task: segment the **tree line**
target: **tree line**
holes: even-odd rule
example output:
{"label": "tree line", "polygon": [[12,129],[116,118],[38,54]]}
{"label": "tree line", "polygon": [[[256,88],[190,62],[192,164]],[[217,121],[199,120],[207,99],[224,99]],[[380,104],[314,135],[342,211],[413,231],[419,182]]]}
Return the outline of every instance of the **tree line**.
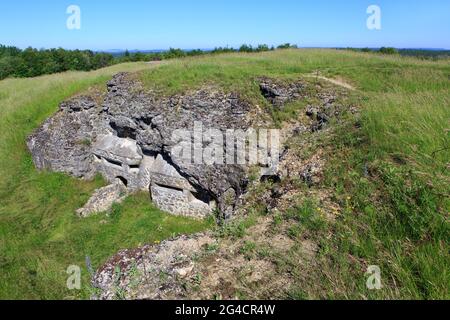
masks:
{"label": "tree line", "polygon": [[179,58],[212,54],[230,53],[235,52],[252,53],[269,51],[273,51],[277,49],[289,49],[298,48],[298,46],[287,43],[286,44],[280,45],[276,47],[263,44],[253,47],[252,45],[244,44],[238,48],[228,47],[217,47],[212,50],[202,50],[198,49],[194,50],[187,50],[177,49],[171,48],[167,51],[151,53],[140,53],[142,52],[131,53],[127,50],[124,54],[116,58],[117,62],[155,61]]}
{"label": "tree line", "polygon": [[[348,50],[357,52],[374,53],[378,53],[390,55],[398,54],[399,53],[398,49],[391,47],[382,47],[378,49],[366,48],[357,48],[347,47],[349,48],[344,48],[344,50]],[[339,48],[337,49],[341,49],[343,48]]]}
{"label": "tree line", "polygon": [[27,48],[23,50],[13,46],[8,46],[0,45],[0,80],[10,77],[34,77],[42,75],[63,72],[71,70],[76,71],[87,71],[94,70],[115,64],[126,62],[149,61],[154,61],[210,54],[215,54],[233,52],[261,52],[279,49],[297,48],[297,46],[286,43],[275,48],[264,44],[255,47],[245,44],[237,49],[226,47],[220,47],[207,51],[198,49],[189,51],[171,48],[167,51],[151,53],[143,53],[139,52],[131,53],[127,50],[123,54],[116,56],[109,53],[98,52],[87,50],[43,49]]}
{"label": "tree line", "polygon": [[422,49],[398,49],[391,47],[382,47],[378,49],[366,48],[346,48],[344,49],[359,52],[374,53],[378,53],[388,55],[397,55],[414,57],[419,59],[428,60],[435,60],[446,59],[450,58],[450,50],[444,50]]}

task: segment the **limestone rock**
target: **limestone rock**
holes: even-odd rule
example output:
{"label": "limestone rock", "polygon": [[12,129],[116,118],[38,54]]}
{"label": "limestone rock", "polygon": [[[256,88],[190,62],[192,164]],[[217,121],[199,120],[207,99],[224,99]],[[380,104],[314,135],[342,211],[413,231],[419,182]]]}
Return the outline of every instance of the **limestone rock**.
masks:
{"label": "limestone rock", "polygon": [[92,167],[91,146],[94,139],[99,132],[107,132],[108,129],[103,124],[102,117],[97,114],[98,108],[93,100],[87,97],[81,97],[61,103],[60,112],[46,121],[37,131],[28,138],[27,143],[28,147],[31,151],[34,162],[37,168],[41,170],[48,170],[66,173],[76,177],[92,178],[94,174],[94,168]]}
{"label": "limestone rock", "polygon": [[149,299],[154,300],[185,299],[182,282],[177,280],[187,277],[195,272],[195,257],[204,253],[206,247],[217,244],[213,237],[207,234],[198,234],[190,237],[185,236],[165,241],[160,244],[148,245],[132,250],[123,250],[113,257],[95,273],[93,280],[93,286],[101,290],[100,295],[93,298],[104,300],[111,300],[116,298],[119,291],[122,299]]}
{"label": "limestone rock", "polygon": [[[230,129],[245,131],[256,124],[258,119],[250,115],[251,107],[236,94],[222,92],[212,88],[208,88],[169,97],[161,97],[151,92],[144,92],[139,84],[125,73],[120,73],[107,83],[108,92],[100,106],[91,97],[77,97],[62,103],[59,112],[51,118],[28,139],[28,145],[37,168],[67,173],[76,177],[91,179],[96,173],[100,173],[112,184],[118,177],[131,192],[139,190],[150,190],[154,202],[162,209],[173,213],[197,217],[205,217],[217,208],[225,219],[233,214],[238,199],[245,191],[247,180],[247,169],[246,165],[228,164],[214,164],[198,163],[181,158],[172,152],[179,141],[174,133],[180,130],[194,131],[196,124],[200,122],[203,129],[216,129],[223,133]],[[266,78],[261,85],[277,105],[299,97],[302,84],[280,85]],[[221,146],[225,153],[225,146]]]}
{"label": "limestone rock", "polygon": [[82,217],[87,217],[94,214],[105,212],[111,209],[112,205],[116,203],[120,203],[127,195],[127,189],[121,180],[117,179],[114,183],[105,187],[96,190],[90,199],[84,207],[78,210],[77,209],[77,214]]}
{"label": "limestone rock", "polygon": [[318,97],[321,101],[321,105],[315,106],[310,105],[306,107],[306,114],[313,122],[311,125],[310,129],[313,133],[321,130],[325,128],[332,118],[339,116],[341,107],[335,104],[336,97],[335,94],[327,93],[319,93]]}
{"label": "limestone rock", "polygon": [[300,98],[302,95],[302,91],[305,87],[302,83],[296,82],[292,82],[287,84],[279,82],[269,78],[261,78],[260,81],[260,90],[262,94],[270,103],[276,107],[281,108],[287,103]]}

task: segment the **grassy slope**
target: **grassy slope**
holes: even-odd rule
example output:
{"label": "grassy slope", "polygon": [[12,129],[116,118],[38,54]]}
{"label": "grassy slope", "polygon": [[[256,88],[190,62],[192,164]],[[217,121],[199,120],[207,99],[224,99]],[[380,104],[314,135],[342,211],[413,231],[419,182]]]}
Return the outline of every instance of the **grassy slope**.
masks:
{"label": "grassy slope", "polygon": [[[302,230],[310,225],[309,235],[319,242],[321,249],[317,265],[310,270],[295,270],[297,261],[282,261],[289,267],[285,270],[299,275],[298,290],[291,295],[300,298],[448,298],[450,285],[448,244],[449,236],[448,224],[450,184],[448,168],[450,156],[449,128],[450,112],[450,61],[426,62],[410,58],[328,50],[289,50],[258,54],[236,54],[180,60],[157,69],[141,72],[141,78],[148,86],[169,94],[188,90],[206,84],[218,85],[228,90],[238,91],[254,103],[265,104],[258,92],[257,82],[251,80],[263,76],[282,78],[292,78],[318,71],[324,76],[344,78],[356,87],[359,98],[354,102],[362,106],[361,129],[356,129],[353,124],[343,125],[330,142],[335,154],[331,158],[323,187],[335,189],[335,198],[345,210],[335,224],[315,231],[314,218],[320,212],[304,210],[309,204],[300,204],[297,209]],[[382,267],[384,290],[369,292],[365,287],[365,268],[373,263]],[[331,229],[334,237],[328,237]]]}
{"label": "grassy slope", "polygon": [[[312,270],[310,281],[299,283],[299,291],[292,297],[379,298],[448,298],[449,278],[448,271],[448,203],[449,186],[448,165],[449,153],[448,128],[450,116],[449,61],[425,62],[414,59],[330,50],[289,50],[257,54],[235,54],[175,60],[157,68],[141,72],[140,77],[147,86],[159,89],[168,94],[188,90],[206,84],[219,85],[227,89],[238,91],[255,103],[264,104],[254,78],[261,76],[293,78],[319,70],[325,76],[345,78],[357,88],[358,103],[362,105],[362,129],[356,130],[354,126],[342,127],[332,142],[336,152],[325,180],[326,186],[333,188],[346,210],[333,226],[334,236],[328,240],[318,230],[315,236],[322,240],[320,266]],[[112,73],[110,69],[105,76],[99,75],[104,71],[85,74],[67,74],[40,78],[0,82],[1,123],[0,158],[2,163],[0,189],[0,239],[3,250],[0,254],[1,269],[0,297],[61,297],[65,295],[62,283],[67,264],[82,264],[85,254],[93,255],[96,264],[118,248],[166,236],[173,230],[167,230],[159,237],[152,233],[153,219],[146,220],[144,211],[155,212],[140,195],[119,210],[106,229],[98,224],[98,218],[80,222],[71,215],[72,211],[84,201],[99,182],[80,182],[59,175],[35,172],[24,146],[25,136],[55,110],[58,102],[76,92],[104,81]],[[366,293],[364,275],[354,260],[382,266],[386,289],[379,292]],[[130,210],[139,217],[136,221],[126,215]],[[191,231],[204,226],[189,225],[184,230]],[[364,176],[364,167],[370,168],[371,177]],[[39,84],[41,90],[30,88],[30,84]],[[48,87],[42,79],[54,79]],[[23,88],[23,92],[14,92],[16,86]],[[138,224],[131,227],[122,227],[119,221],[126,225]],[[143,65],[129,65],[139,70]],[[175,219],[161,215],[161,219]],[[171,221],[167,225],[177,228]],[[307,226],[305,219],[299,219]]]}
{"label": "grassy slope", "polygon": [[[92,86],[100,85],[104,87],[106,81],[114,74],[120,71],[134,71],[149,68],[146,63],[119,65],[89,73],[73,72],[30,79],[9,79],[0,82],[0,177],[0,269],[0,298],[41,299],[88,298],[90,293],[89,278],[85,265],[85,257],[90,256],[94,268],[121,249],[135,247],[142,243],[150,243],[164,239],[178,233],[197,232],[207,227],[209,223],[170,216],[161,212],[150,205],[147,195],[143,194],[131,197],[123,204],[115,208],[111,217],[98,216],[83,220],[75,217],[74,210],[80,207],[89,197],[93,190],[105,183],[100,179],[90,182],[79,181],[60,174],[35,171],[24,141],[27,135],[57,109],[59,102]],[[69,265],[78,265],[83,267],[82,292],[69,292],[65,287],[67,276],[65,272]]]}

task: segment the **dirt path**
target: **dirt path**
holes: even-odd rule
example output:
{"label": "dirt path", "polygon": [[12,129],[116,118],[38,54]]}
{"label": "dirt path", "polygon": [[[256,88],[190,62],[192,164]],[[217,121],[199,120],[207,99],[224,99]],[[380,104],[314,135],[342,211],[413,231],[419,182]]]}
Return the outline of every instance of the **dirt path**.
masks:
{"label": "dirt path", "polygon": [[328,78],[324,76],[318,75],[318,76],[314,74],[309,74],[311,75],[307,75],[307,77],[312,77],[326,81],[333,84],[353,91],[357,89],[353,86],[349,84],[342,79],[338,79]]}

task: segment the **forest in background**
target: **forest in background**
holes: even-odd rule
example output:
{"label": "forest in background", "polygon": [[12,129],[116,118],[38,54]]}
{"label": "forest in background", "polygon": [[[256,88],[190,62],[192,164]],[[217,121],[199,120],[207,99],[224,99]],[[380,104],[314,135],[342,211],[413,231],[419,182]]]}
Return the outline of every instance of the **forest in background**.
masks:
{"label": "forest in background", "polygon": [[[23,50],[13,46],[0,45],[0,80],[10,77],[20,78],[31,77],[68,71],[88,71],[95,70],[120,63],[129,62],[138,62],[142,61],[147,62],[194,56],[235,52],[252,53],[271,51],[283,49],[292,49],[298,47],[289,43],[285,43],[276,47],[263,44],[256,46],[244,44],[237,49],[230,47],[218,47],[212,50],[204,50],[200,49],[192,50],[187,50],[170,48],[169,50],[152,52],[146,51],[135,51],[131,52],[127,50],[120,52],[95,52],[91,50],[66,50],[61,48],[55,49],[37,49],[29,47]],[[389,47],[383,47],[378,49],[364,48],[344,48],[347,50],[371,53],[390,54],[398,54],[404,56],[412,56],[423,59],[430,60],[437,60],[450,57],[450,50],[404,49],[397,49]]]}

